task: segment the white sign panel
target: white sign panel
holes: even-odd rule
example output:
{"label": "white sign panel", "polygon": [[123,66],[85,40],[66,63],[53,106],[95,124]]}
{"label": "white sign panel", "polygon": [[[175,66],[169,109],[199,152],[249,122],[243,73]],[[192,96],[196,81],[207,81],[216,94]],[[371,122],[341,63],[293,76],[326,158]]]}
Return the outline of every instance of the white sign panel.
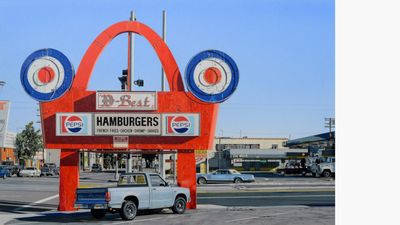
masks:
{"label": "white sign panel", "polygon": [[96,92],[96,109],[99,110],[157,110],[157,92]]}
{"label": "white sign panel", "polygon": [[137,135],[161,135],[161,118],[160,114],[148,114],[126,113],[117,114],[113,113],[94,113],[94,135],[126,135],[130,136]]}
{"label": "white sign panel", "polygon": [[7,131],[8,120],[10,108],[10,102],[8,101],[0,101],[0,147],[4,147]]}
{"label": "white sign panel", "polygon": [[199,136],[200,130],[200,125],[199,120],[200,122],[199,114],[185,114],[181,113],[181,114],[177,113],[179,114],[162,114],[163,127],[162,131],[162,135],[165,136]]}
{"label": "white sign panel", "polygon": [[56,116],[56,135],[59,136],[91,136],[92,134],[92,114],[90,113],[57,113]]}
{"label": "white sign panel", "polygon": [[13,148],[13,149],[17,147],[15,145],[16,137],[17,134],[13,132],[7,132],[5,137],[3,147],[6,148]]}
{"label": "white sign panel", "polygon": [[129,136],[114,136],[113,139],[113,147],[116,148],[128,148],[129,144]]}

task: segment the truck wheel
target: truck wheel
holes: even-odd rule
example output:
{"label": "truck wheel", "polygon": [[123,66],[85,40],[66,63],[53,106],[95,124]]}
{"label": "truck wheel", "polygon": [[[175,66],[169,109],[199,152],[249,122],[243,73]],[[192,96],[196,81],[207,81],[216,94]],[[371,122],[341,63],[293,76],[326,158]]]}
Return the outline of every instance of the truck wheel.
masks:
{"label": "truck wheel", "polygon": [[185,198],[181,197],[177,197],[175,200],[174,205],[172,207],[172,211],[177,214],[183,214],[185,212],[186,208],[186,202]]}
{"label": "truck wheel", "polygon": [[137,211],[137,207],[135,203],[131,201],[127,200],[126,202],[125,200],[120,211],[120,215],[123,220],[132,220],[136,217]]}
{"label": "truck wheel", "polygon": [[6,174],[4,174],[3,177],[3,179],[6,179]]}
{"label": "truck wheel", "polygon": [[198,179],[198,184],[207,184],[207,182],[205,178],[201,177]]}
{"label": "truck wheel", "polygon": [[234,181],[234,183],[238,184],[239,183],[243,183],[243,180],[240,178],[235,178]]}
{"label": "truck wheel", "polygon": [[105,216],[106,212],[106,210],[100,209],[91,209],[91,214],[94,218],[99,219],[103,218]]}
{"label": "truck wheel", "polygon": [[324,176],[322,177],[327,177],[328,179],[331,175],[331,172],[328,170],[324,170],[322,174]]}

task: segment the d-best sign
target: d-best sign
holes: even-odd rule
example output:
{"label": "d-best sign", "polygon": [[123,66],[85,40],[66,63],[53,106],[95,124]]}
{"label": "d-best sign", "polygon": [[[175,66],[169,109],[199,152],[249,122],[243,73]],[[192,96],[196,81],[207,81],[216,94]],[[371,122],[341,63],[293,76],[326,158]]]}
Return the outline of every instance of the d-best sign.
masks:
{"label": "d-best sign", "polygon": [[96,92],[96,109],[99,110],[157,110],[157,96],[156,92],[106,92],[102,91],[100,92]]}
{"label": "d-best sign", "polygon": [[94,113],[94,134],[97,135],[161,135],[161,127],[160,114],[136,114],[132,113],[130,114],[126,113],[122,114],[108,113]]}

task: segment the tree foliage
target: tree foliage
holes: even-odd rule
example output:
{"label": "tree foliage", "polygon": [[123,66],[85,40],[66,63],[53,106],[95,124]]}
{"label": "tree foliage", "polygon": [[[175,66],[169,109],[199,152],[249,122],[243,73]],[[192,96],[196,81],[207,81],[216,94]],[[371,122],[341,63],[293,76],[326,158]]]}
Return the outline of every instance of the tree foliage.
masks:
{"label": "tree foliage", "polygon": [[40,129],[36,130],[33,125],[35,123],[31,121],[31,122],[26,125],[24,130],[20,133],[17,134],[16,139],[16,147],[17,157],[21,162],[21,160],[32,159],[38,151],[43,149],[42,135],[40,133]]}

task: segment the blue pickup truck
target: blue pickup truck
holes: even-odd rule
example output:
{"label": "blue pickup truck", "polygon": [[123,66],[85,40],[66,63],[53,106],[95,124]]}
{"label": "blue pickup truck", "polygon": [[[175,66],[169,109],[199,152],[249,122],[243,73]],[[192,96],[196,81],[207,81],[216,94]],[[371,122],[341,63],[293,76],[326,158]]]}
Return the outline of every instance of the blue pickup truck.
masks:
{"label": "blue pickup truck", "polygon": [[81,188],[77,189],[75,207],[83,209],[83,208],[90,209],[93,217],[100,219],[104,217],[107,212],[116,213],[118,212],[123,220],[133,220],[136,216],[138,210],[156,209],[171,208],[174,213],[181,214],[185,212],[187,202],[190,202],[190,192],[188,188],[176,187],[171,186],[157,174],[153,173],[129,173],[120,176],[117,187],[91,188]]}
{"label": "blue pickup truck", "polygon": [[11,176],[11,172],[10,171],[7,167],[3,166],[0,166],[0,177],[4,179],[6,179],[6,177],[10,177]]}

